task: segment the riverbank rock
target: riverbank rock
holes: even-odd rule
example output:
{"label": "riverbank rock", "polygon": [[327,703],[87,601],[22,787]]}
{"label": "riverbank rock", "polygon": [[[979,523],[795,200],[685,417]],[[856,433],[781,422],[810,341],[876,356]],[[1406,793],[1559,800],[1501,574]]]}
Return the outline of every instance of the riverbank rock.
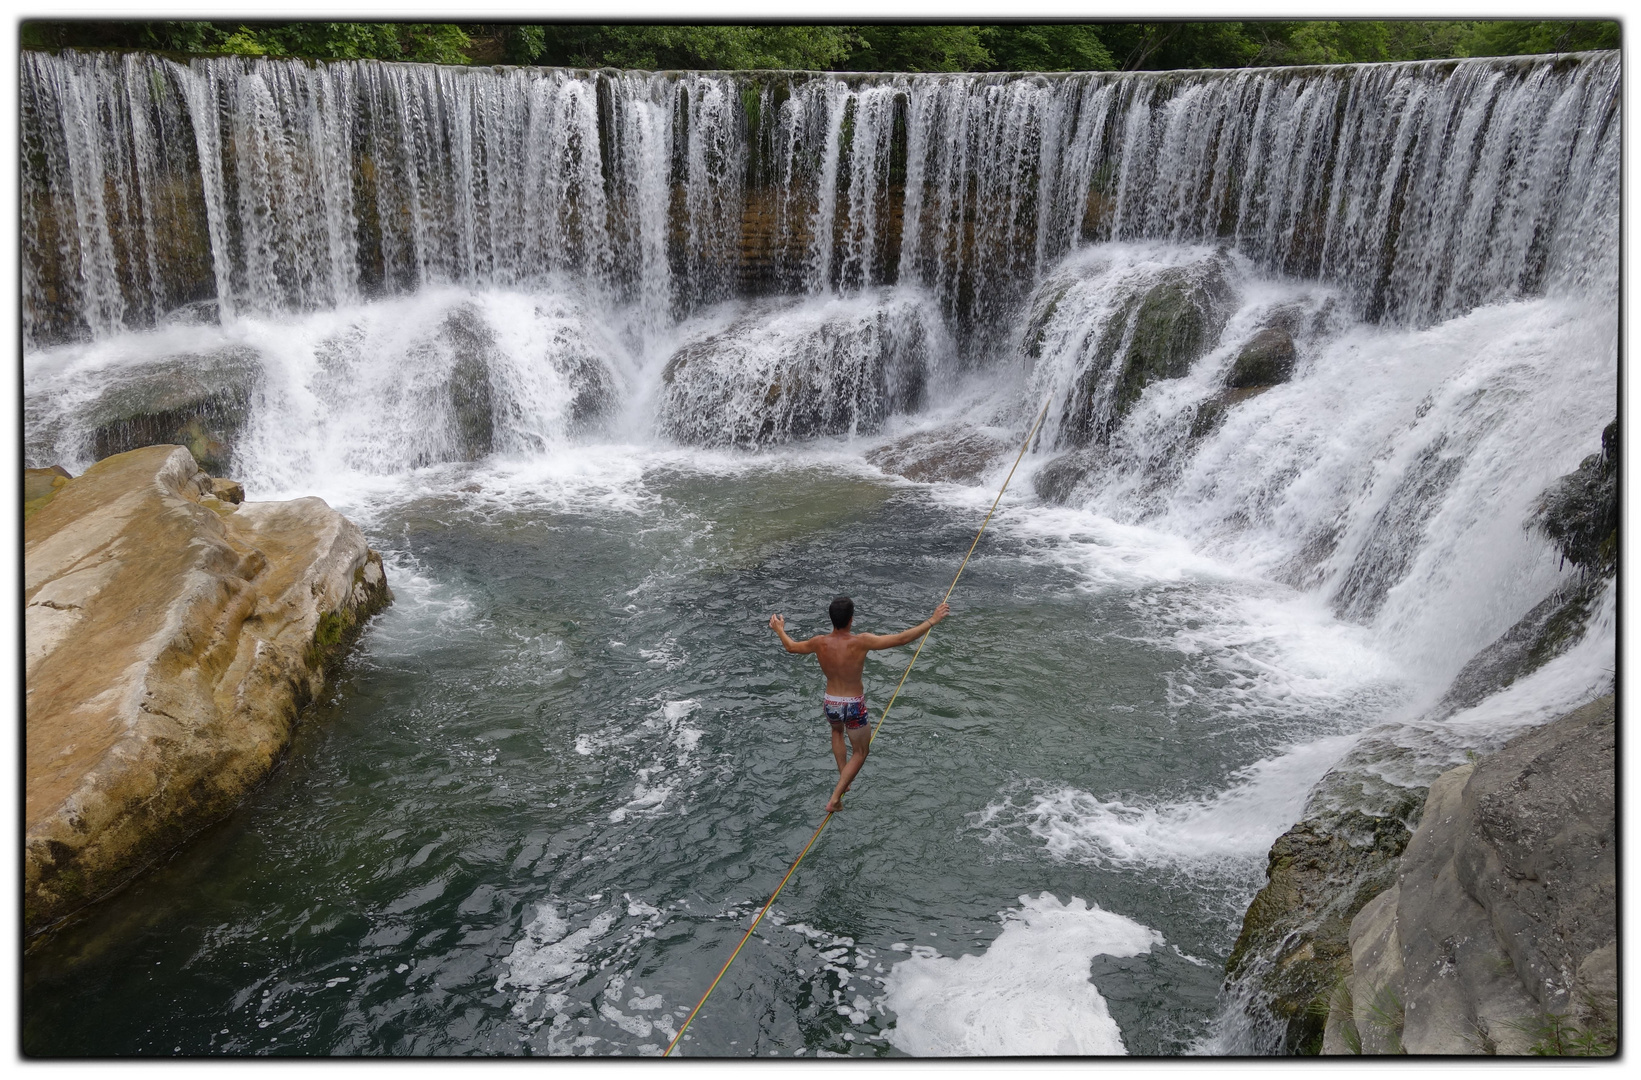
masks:
{"label": "riverbank rock", "polygon": [[1373,816],[1356,812],[1338,813],[1302,821],[1276,840],[1269,854],[1268,883],[1251,902],[1227,965],[1228,980],[1251,980],[1263,1005],[1284,1026],[1282,1048],[1290,1054],[1315,1054],[1321,1050],[1329,1002],[1336,986],[1349,970],[1349,934],[1352,921],[1367,903],[1394,882],[1398,861],[1411,835],[1404,818],[1417,812],[1418,794],[1407,792],[1402,815]]}
{"label": "riverbank rock", "polygon": [[1356,915],[1350,930],[1350,971],[1330,1010],[1323,1052],[1447,1054],[1612,1054],[1616,1047],[1617,972],[1615,738],[1614,698],[1607,696],[1511,740],[1497,753],[1446,772],[1432,784],[1420,824],[1399,864],[1395,885]]}
{"label": "riverbank rock", "polygon": [[106,458],[64,484],[24,525],[26,735],[24,932],[35,935],[117,888],[200,829],[223,816],[268,773],[288,746],[298,712],[322,691],[327,674],[370,615],[391,600],[380,559],[355,526],[318,499],[232,503],[182,446],[153,446]]}

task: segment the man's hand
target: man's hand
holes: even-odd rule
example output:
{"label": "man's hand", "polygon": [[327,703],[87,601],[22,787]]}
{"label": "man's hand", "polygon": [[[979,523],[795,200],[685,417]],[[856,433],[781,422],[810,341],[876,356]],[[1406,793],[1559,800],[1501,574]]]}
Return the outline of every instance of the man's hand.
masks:
{"label": "man's hand", "polygon": [[784,632],[784,616],[780,614],[775,614],[771,616],[768,624],[770,628],[778,633]]}
{"label": "man's hand", "polygon": [[947,603],[943,602],[937,606],[929,621],[933,624],[937,624],[945,618],[951,611]]}

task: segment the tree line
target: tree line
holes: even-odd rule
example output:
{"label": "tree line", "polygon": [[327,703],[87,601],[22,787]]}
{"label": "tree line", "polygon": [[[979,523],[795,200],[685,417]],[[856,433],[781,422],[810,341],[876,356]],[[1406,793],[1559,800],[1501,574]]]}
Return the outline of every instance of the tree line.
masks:
{"label": "tree line", "polygon": [[1158,70],[1394,61],[1551,53],[1620,47],[1620,24],[1610,20],[1281,20],[961,24],[759,25],[731,24],[503,24],[223,21],[26,20],[20,27],[23,48],[128,48],[187,54],[227,54],[318,59],[376,59],[461,64],[507,64],[654,69],[791,69],[851,71],[979,71]]}

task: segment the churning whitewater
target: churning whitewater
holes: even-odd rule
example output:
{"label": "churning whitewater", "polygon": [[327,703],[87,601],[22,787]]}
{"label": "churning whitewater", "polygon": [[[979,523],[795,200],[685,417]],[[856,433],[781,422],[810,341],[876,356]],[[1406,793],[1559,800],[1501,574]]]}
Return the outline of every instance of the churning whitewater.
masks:
{"label": "churning whitewater", "polygon": [[[680,1045],[687,1056],[1251,1053],[1271,1049],[1228,1005],[1223,967],[1274,840],[1299,819],[1327,771],[1354,752],[1382,782],[1410,786],[1612,686],[1617,595],[1609,584],[1578,642],[1504,690],[1441,719],[1432,709],[1464,665],[1576,573],[1530,523],[1543,491],[1594,451],[1617,406],[1618,55],[1168,74],[868,75],[596,72],[29,52],[23,55],[24,437],[28,465],[81,468],[144,441],[186,441],[259,500],[319,494],[365,529],[398,594],[275,778],[230,821],[30,958],[28,1045],[41,1053],[655,1054],[663,1049],[811,829],[833,781],[816,671],[783,654],[763,623],[780,610],[799,637],[821,632],[831,596],[854,595],[862,630],[894,632],[933,609],[1045,399],[1048,417],[838,819]],[[906,660],[900,651],[867,665],[868,702],[881,708]]]}

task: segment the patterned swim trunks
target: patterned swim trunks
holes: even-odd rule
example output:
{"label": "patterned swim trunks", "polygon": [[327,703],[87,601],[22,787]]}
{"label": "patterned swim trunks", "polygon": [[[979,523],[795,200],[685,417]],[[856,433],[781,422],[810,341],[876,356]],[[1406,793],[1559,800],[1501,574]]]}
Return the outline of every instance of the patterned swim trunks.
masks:
{"label": "patterned swim trunks", "polygon": [[834,726],[842,725],[846,730],[855,730],[867,725],[867,709],[864,699],[864,695],[852,697],[838,697],[827,693],[823,698],[823,715]]}

